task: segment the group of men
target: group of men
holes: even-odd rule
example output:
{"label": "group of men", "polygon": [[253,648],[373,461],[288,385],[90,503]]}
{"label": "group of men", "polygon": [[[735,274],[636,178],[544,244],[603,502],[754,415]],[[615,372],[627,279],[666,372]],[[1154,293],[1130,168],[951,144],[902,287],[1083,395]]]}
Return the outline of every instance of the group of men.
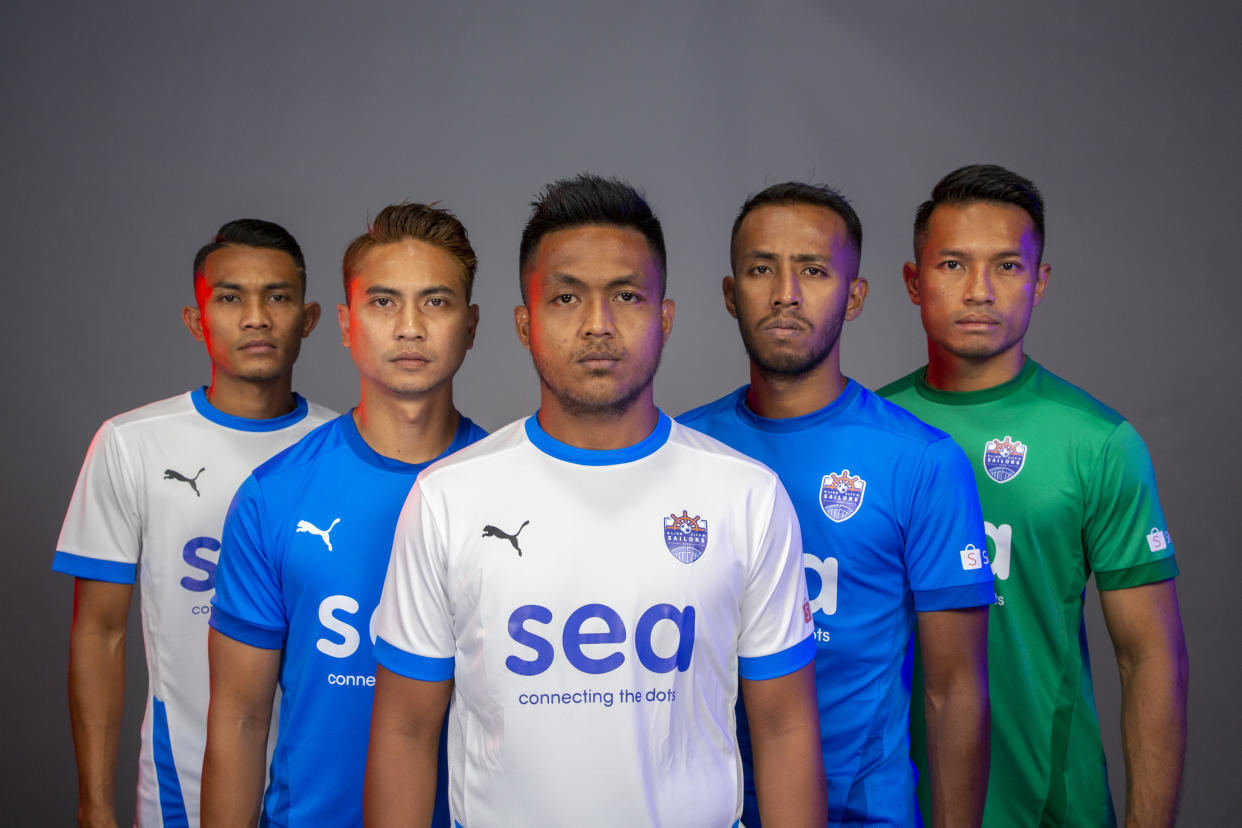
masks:
{"label": "group of men", "polygon": [[248,219],[227,223],[194,260],[195,301],[182,318],[212,359],[211,385],[109,419],[92,441],[59,540],[54,569],[76,576],[68,682],[82,825],[115,825],[113,793],[123,694],[125,627],[134,582],[139,582],[150,684],[139,770],[137,825],[440,825],[899,826],[1115,825],[1094,704],[1082,616],[1085,582],[1094,573],[1121,674],[1127,825],[1171,825],[1183,766],[1187,662],[1174,585],[1177,568],[1143,441],[1121,416],[1026,357],[1022,338],[1047,284],[1043,200],[1031,181],[992,164],[952,171],[917,211],[905,285],[927,332],[928,364],[875,394],[841,373],[840,333],[864,306],[861,220],[832,188],[789,181],[749,197],[733,224],[723,295],[750,358],[750,384],[673,420],[654,404],[652,381],[674,321],[661,223],[633,186],[588,174],[555,182],[539,193],[521,239],[515,330],[541,379],[539,411],[488,436],[454,408],[452,386],[479,323],[470,295],[477,262],[464,226],[448,211],[415,203],[388,206],[345,251],[339,325],[360,377],[359,404],[340,417],[292,393],[292,367],[321,310],[305,299],[305,263],[296,241],[278,224]]}

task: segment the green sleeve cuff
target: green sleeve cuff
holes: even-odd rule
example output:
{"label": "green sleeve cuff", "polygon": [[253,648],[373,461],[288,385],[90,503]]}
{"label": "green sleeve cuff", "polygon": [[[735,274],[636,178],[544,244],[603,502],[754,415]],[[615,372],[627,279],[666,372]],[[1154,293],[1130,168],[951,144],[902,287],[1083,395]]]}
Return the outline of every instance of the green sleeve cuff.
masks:
{"label": "green sleeve cuff", "polygon": [[1129,588],[1172,579],[1180,573],[1174,556],[1170,556],[1159,560],[1124,569],[1094,572],[1098,590],[1112,590]]}

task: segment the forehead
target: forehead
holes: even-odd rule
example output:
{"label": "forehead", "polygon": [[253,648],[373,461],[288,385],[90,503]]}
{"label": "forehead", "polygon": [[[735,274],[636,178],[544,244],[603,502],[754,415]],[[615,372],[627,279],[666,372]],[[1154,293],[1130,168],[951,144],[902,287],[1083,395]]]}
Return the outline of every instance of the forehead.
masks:
{"label": "forehead", "polygon": [[202,269],[202,278],[209,287],[222,282],[256,281],[266,283],[291,281],[300,282],[300,272],[293,258],[288,253],[279,250],[238,245],[228,245],[211,252],[204,261]]}
{"label": "forehead", "polygon": [[423,241],[409,239],[398,242],[376,245],[366,252],[359,261],[351,281],[351,289],[363,288],[380,283],[393,287],[408,287],[416,289],[434,286],[444,286],[465,292],[465,277],[461,263],[445,249]]}
{"label": "forehead", "polygon": [[848,230],[844,221],[837,213],[825,207],[805,204],[763,205],[747,214],[739,227],[737,241],[739,254],[749,252],[753,249],[777,246],[801,248],[801,252],[827,252],[849,243]]}
{"label": "forehead", "polygon": [[937,206],[929,217],[924,249],[932,253],[943,250],[956,250],[983,253],[994,251],[1019,251],[1033,259],[1038,259],[1039,243],[1033,220],[1026,211],[1016,205],[984,202],[975,202],[963,205],[945,204]]}
{"label": "forehead", "polygon": [[645,236],[640,232],[631,228],[601,225],[590,225],[554,231],[544,236],[540,241],[532,261],[531,278],[544,279],[558,274],[572,276],[584,282],[604,282],[627,276],[635,276],[658,285],[659,279],[659,265]]}

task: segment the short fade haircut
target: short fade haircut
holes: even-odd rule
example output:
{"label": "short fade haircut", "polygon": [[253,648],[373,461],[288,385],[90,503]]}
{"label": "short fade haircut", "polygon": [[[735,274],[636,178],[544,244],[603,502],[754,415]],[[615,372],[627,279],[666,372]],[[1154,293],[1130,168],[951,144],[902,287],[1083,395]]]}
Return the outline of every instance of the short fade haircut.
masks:
{"label": "short fade haircut", "polygon": [[786,206],[805,205],[826,208],[840,217],[846,225],[847,234],[860,260],[862,251],[862,227],[860,219],[850,203],[840,192],[828,186],[789,181],[770,186],[747,199],[740,210],[732,226],[730,245],[731,264],[736,253],[735,247],[740,228],[746,216],[758,208],[766,206]]}
{"label": "short fade haircut", "polygon": [[370,223],[366,232],[354,239],[346,249],[342,265],[345,300],[349,302],[349,287],[367,253],[376,247],[411,240],[423,242],[439,247],[455,258],[460,265],[465,285],[465,300],[469,303],[478,259],[462,222],[449,210],[436,207],[436,202],[429,204],[404,202],[384,207]]}
{"label": "short fade haircut", "polygon": [[1031,219],[1037,236],[1038,253],[1041,260],[1045,236],[1045,209],[1042,195],[1032,181],[996,164],[976,164],[962,167],[947,174],[933,188],[930,199],[919,206],[916,212],[913,229],[914,253],[917,261],[924,243],[931,215],[935,208],[943,204],[961,206],[980,202],[1016,206],[1025,211]]}
{"label": "short fade haircut", "polygon": [[644,236],[659,265],[661,300],[665,294],[667,277],[665,244],[661,224],[642,194],[633,186],[622,180],[584,173],[570,179],[561,179],[547,185],[531,203],[532,213],[522,233],[519,257],[521,297],[524,304],[528,301],[529,270],[540,241],[551,232],[583,226],[603,225],[635,230]]}
{"label": "short fade haircut", "polygon": [[258,219],[244,218],[228,222],[221,226],[211,242],[199,249],[194,258],[193,273],[195,282],[202,277],[206,259],[212,253],[225,247],[238,246],[272,249],[286,253],[293,259],[299,273],[303,293],[306,287],[306,274],[304,257],[298,242],[285,228],[275,223]]}

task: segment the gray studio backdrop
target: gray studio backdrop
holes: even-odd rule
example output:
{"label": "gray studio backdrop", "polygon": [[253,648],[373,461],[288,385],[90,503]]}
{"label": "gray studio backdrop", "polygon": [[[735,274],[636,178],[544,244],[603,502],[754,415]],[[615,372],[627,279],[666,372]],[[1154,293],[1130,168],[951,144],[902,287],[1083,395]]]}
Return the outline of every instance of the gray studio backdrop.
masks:
{"label": "gray studio backdrop", "polygon": [[[1033,356],[1129,416],[1149,443],[1183,574],[1178,582],[1192,662],[1190,744],[1182,812],[1184,825],[1228,825],[1240,798],[1230,759],[1240,734],[1233,684],[1238,671],[1237,549],[1239,308],[1242,281],[1234,270],[1239,208],[1238,14],[1231,4],[1032,4],[883,2],[355,4],[272,2],[10,3],[0,56],[3,116],[4,350],[4,536],[11,565],[1,601],[9,665],[0,684],[2,824],[70,825],[75,810],[75,775],[64,688],[72,581],[48,571],[64,509],[90,436],[105,417],[207,381],[206,355],[181,326],[178,309],[191,299],[190,257],[224,220],[249,214],[287,225],[307,250],[311,296],[329,311],[304,350],[295,385],[309,397],[343,411],[356,399],[356,380],[334,320],[342,247],[383,204],[403,199],[440,200],[464,218],[479,253],[480,336],[455,385],[460,409],[490,429],[533,411],[537,380],[512,330],[518,240],[530,197],[547,180],[587,170],[624,176],[643,186],[666,226],[676,322],[657,382],[657,402],[674,414],[745,382],[745,356],[719,296],[731,219],[746,194],[789,177],[831,183],[852,197],[866,225],[862,268],[872,287],[862,318],[845,327],[843,359],[848,374],[874,388],[923,362],[923,335],[900,282],[913,209],[941,174],[965,162],[997,161],[1033,177],[1048,197],[1051,282],[1027,343]],[[1094,598],[1089,617],[1099,704],[1118,804],[1123,792],[1116,670]],[[137,733],[145,676],[135,623],[118,788],[122,820],[132,815]]]}

